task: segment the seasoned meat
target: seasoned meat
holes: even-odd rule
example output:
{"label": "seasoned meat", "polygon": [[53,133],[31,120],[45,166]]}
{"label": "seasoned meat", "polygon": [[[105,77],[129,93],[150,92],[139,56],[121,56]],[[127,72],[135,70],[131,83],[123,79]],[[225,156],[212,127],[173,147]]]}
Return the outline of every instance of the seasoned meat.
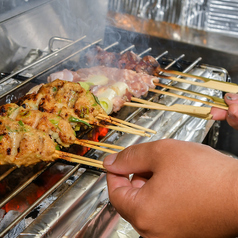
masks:
{"label": "seasoned meat", "polygon": [[17,104],[22,106],[22,107],[36,110],[37,109],[43,112],[46,112],[61,116],[64,119],[70,120],[71,117],[78,118],[79,120],[78,124],[82,126],[83,124],[85,127],[85,123],[80,122],[80,118],[88,120],[90,124],[98,124],[99,121],[95,117],[100,113],[106,114],[101,107],[97,102],[94,96],[88,91],[81,87],[78,83],[74,82],[70,82],[57,79],[50,83],[46,84],[42,86],[37,94],[35,93],[27,95],[23,98],[18,101]]}
{"label": "seasoned meat", "polygon": [[5,117],[0,117],[0,164],[10,164],[12,163],[18,166],[22,165],[27,166],[42,161],[49,161],[53,160],[53,155],[55,151],[55,145],[51,138],[43,132],[36,130],[20,121],[15,121],[9,118]]}
{"label": "seasoned meat", "polygon": [[[74,143],[76,139],[74,130],[73,129],[69,121],[62,118],[53,114],[45,112],[42,112],[38,110],[25,109],[22,107],[16,106],[18,105],[11,103],[13,104],[7,104],[3,106],[5,109],[5,116],[21,122],[31,127],[42,131],[48,134],[49,135],[60,145],[67,147]],[[13,112],[12,108],[16,109]],[[7,112],[6,110],[7,108],[8,110]],[[17,114],[15,113],[17,110]]]}

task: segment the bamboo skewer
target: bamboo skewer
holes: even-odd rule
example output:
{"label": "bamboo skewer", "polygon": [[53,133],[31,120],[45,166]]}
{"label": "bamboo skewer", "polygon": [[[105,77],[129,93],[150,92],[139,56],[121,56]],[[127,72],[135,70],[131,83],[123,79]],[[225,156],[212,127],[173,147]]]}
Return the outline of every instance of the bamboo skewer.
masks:
{"label": "bamboo skewer", "polygon": [[[137,135],[148,137],[150,137],[150,135],[146,133],[144,132],[146,131],[137,130],[133,128],[120,124],[119,124],[115,122],[118,126],[109,125],[97,124],[97,126],[110,129],[123,132]],[[90,122],[86,120],[85,120],[84,121],[88,123]],[[106,121],[105,119],[102,120]],[[98,116],[99,118],[101,117],[99,116]],[[144,127],[143,129],[145,129]]]}
{"label": "bamboo skewer", "polygon": [[146,131],[151,133],[156,134],[156,131],[149,129],[146,128],[132,123],[119,119],[109,116],[103,115],[104,114],[99,114],[98,116],[109,122],[114,123],[116,122],[121,123],[121,127],[124,124],[135,128],[138,129],[143,130],[141,131]]}
{"label": "bamboo skewer", "polygon": [[112,144],[108,144],[100,142],[93,141],[81,139],[79,140],[88,144],[96,145],[101,146],[105,146],[109,148],[112,148],[121,150],[125,149],[125,147]]}
{"label": "bamboo skewer", "polygon": [[150,137],[150,135],[142,131],[133,129],[134,128],[131,128],[127,127],[129,128],[117,127],[119,126],[105,125],[99,124],[100,127],[106,128],[114,130],[123,132],[137,135],[148,137]]}
{"label": "bamboo skewer", "polygon": [[108,153],[118,153],[115,151],[110,149],[104,148],[102,148],[98,146],[91,144],[83,142],[79,140],[76,140],[75,143],[76,144],[87,147],[94,149],[100,150]]}
{"label": "bamboo skewer", "polygon": [[197,102],[200,102],[207,105],[219,108],[221,109],[228,110],[228,107],[226,106],[224,106],[213,103],[206,101],[205,101],[198,99],[189,97],[182,95],[175,94],[170,92],[153,89],[150,89],[149,91],[157,93],[166,95],[175,97],[189,100]]}
{"label": "bamboo skewer", "polygon": [[[187,74],[190,75],[186,77],[190,77],[194,76],[194,78],[196,78],[204,81],[205,82],[200,82],[192,81],[171,76],[159,75],[159,78],[162,78],[170,80],[189,84],[203,87],[208,88],[214,89],[226,92],[235,93],[237,93],[238,91],[238,85],[233,83],[223,82],[210,79],[194,75]],[[169,72],[166,70],[162,72]],[[179,74],[183,76],[184,73]],[[176,70],[175,72],[177,72]]]}
{"label": "bamboo skewer", "polygon": [[120,127],[127,128],[131,129],[129,128],[132,128],[126,125],[122,124],[121,124],[117,122],[113,121],[109,121],[111,120],[102,116],[98,115],[97,118],[105,121]]}
{"label": "bamboo skewer", "polygon": [[167,106],[159,104],[136,98],[134,100],[141,103],[135,103],[127,102],[123,104],[126,106],[139,107],[149,109],[161,110],[179,112],[177,113],[182,113],[195,116],[200,118],[207,119],[207,120],[212,119],[212,115],[210,114],[211,108],[205,107],[198,107],[189,105],[185,105],[175,104],[171,106]]}
{"label": "bamboo skewer", "polygon": [[82,164],[91,166],[106,170],[105,169],[102,161],[92,159],[78,155],[66,153],[66,152],[59,151],[55,151],[54,157],[59,158],[72,162],[80,163]]}
{"label": "bamboo skewer", "polygon": [[196,96],[205,97],[208,99],[212,100],[214,103],[225,106],[227,105],[224,100],[224,99],[214,96],[212,96],[204,94],[201,93],[188,90],[179,88],[174,86],[171,86],[159,83],[153,83],[157,86],[158,86],[169,89],[182,92],[194,95]]}

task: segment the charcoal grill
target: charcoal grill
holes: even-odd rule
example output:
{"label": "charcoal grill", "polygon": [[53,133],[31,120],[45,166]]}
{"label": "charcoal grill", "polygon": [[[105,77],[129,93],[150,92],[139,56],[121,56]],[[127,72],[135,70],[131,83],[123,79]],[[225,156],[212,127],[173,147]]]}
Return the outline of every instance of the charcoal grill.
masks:
{"label": "charcoal grill", "polygon": [[[123,221],[110,204],[108,200],[105,173],[95,169],[63,161],[55,161],[57,162],[38,165],[30,167],[25,180],[21,181],[7,191],[2,197],[0,206],[9,209],[8,213],[12,213],[11,206],[18,212],[11,218],[9,224],[3,219],[6,228],[2,228],[0,236],[15,237],[26,237],[33,236],[42,237],[52,235],[56,237],[96,237],[100,232],[107,237],[118,229],[119,224],[126,229],[130,224],[122,225]],[[109,143],[113,143],[126,147],[130,145],[165,138],[173,138],[199,142],[203,141],[214,122],[208,121],[182,114],[171,112],[147,110],[124,107],[116,116],[120,118],[157,131],[157,134],[149,138],[128,134],[122,134],[112,130],[100,141]],[[75,70],[81,67],[82,63],[81,59],[85,52],[95,45],[100,43],[101,39],[89,44],[84,36],[77,40],[69,43],[64,47],[45,56],[17,71],[1,79],[1,85],[8,84],[7,92],[2,92],[1,101],[7,103],[9,95],[15,95],[12,97],[15,101],[25,93],[31,87],[40,83],[45,83],[48,75],[52,72],[66,68]],[[135,45],[129,45],[127,49],[119,50],[122,52],[133,49],[138,55],[153,54],[165,69],[174,69],[223,81],[228,81],[228,72],[222,68],[202,64],[200,57],[192,62],[186,62],[184,54],[173,58],[169,56],[168,51],[157,52],[151,48],[142,49],[139,53]],[[9,186],[12,177],[18,181],[24,174],[24,170],[21,175],[22,168],[5,166],[1,170],[1,184]],[[147,100],[158,101],[168,106],[176,103],[203,106],[199,103],[181,99],[158,95],[148,94]],[[28,189],[36,188],[33,193],[38,193],[42,190],[42,186],[46,188],[39,197],[35,197],[31,203],[21,205],[20,198],[25,197],[27,201]],[[217,96],[221,96],[221,92],[205,89],[195,86],[178,83],[180,87],[208,93]],[[102,161],[106,154],[95,150],[91,150],[85,155]],[[100,45],[107,50],[116,51],[121,42],[114,42],[109,45]],[[51,185],[40,184],[46,175],[48,180],[58,177]],[[15,208],[11,203],[15,200],[20,202]],[[136,236],[136,231],[128,229]],[[113,224],[113,228],[109,227]]]}
{"label": "charcoal grill", "polygon": [[[50,163],[42,163],[26,168],[17,168],[13,166],[0,166],[0,237],[106,237],[125,237],[138,238],[139,236],[131,226],[119,216],[108,200],[105,173],[94,168],[61,160]],[[168,69],[173,69],[222,81],[230,81],[230,77],[226,69],[221,66],[226,65],[224,61],[228,58],[221,55],[223,62],[216,64],[214,60],[209,60],[209,64],[205,64],[199,54],[205,49],[195,51],[193,46],[189,52],[187,44],[177,50],[176,43],[166,42],[157,35],[153,37],[143,34],[130,33],[132,29],[121,30],[117,24],[106,27],[104,38],[93,39],[83,34],[75,41],[70,38],[54,36],[47,39],[49,51],[46,55],[45,50],[31,50],[23,62],[13,70],[4,72],[0,75],[0,104],[13,102],[23,96],[34,86],[45,82],[49,74],[65,68],[75,70],[83,66],[82,56],[96,44],[109,51],[121,52],[131,50],[140,55],[149,54],[157,58],[162,67]],[[203,142],[214,145],[216,144],[219,127],[219,123],[177,113],[124,107],[114,116],[157,131],[157,134],[148,138],[111,131],[100,142],[112,143],[126,147],[133,144],[167,138],[173,138],[186,141]],[[178,103],[199,106],[205,106],[197,102],[149,93],[145,99],[164,104],[168,106]],[[179,87],[222,97],[222,92],[211,90],[185,84],[177,83]],[[107,154],[96,150],[90,150],[84,155],[102,161]],[[52,1],[53,8],[42,7],[47,12],[54,9],[56,1]],[[76,148],[72,147],[69,152],[74,152]],[[59,41],[64,46],[58,47]],[[8,209],[6,215],[3,207]],[[233,61],[232,56],[228,60]]]}

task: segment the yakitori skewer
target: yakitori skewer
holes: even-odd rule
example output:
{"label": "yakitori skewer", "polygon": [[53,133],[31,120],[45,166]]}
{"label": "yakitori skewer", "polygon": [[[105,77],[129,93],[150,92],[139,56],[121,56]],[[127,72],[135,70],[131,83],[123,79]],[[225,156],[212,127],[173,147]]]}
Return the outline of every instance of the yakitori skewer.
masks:
{"label": "yakitori skewer", "polygon": [[[0,107],[0,115],[10,118],[17,121],[23,125],[25,124],[32,127],[32,128],[40,130],[46,133],[53,139],[54,139],[57,144],[62,147],[67,147],[73,144],[78,144],[92,148],[92,144],[88,145],[87,142],[76,139],[76,135],[69,122],[53,114],[45,112],[41,112],[38,110],[30,110],[20,107],[13,103],[9,103],[11,104],[6,104]],[[93,146],[93,148],[110,153],[116,153],[112,150],[110,150],[96,146]],[[104,143],[104,147],[108,147],[106,143]]]}
{"label": "yakitori skewer", "polygon": [[179,98],[188,100],[198,102],[211,106],[226,110],[228,110],[228,107],[226,106],[221,105],[217,104],[202,100],[199,99],[186,96],[173,93],[166,91],[158,90],[154,89],[150,89],[149,91],[160,94],[162,94],[170,96]]}
{"label": "yakitori skewer", "polygon": [[[137,72],[144,72],[144,73],[157,76],[161,78],[164,78],[179,82],[188,83],[194,85],[220,90],[225,92],[238,93],[238,85],[233,83],[219,81],[204,77],[178,71],[166,69],[163,69],[158,62],[157,59],[149,55],[147,55],[142,58],[138,55],[131,51],[127,51],[122,54],[112,52],[108,52],[104,50],[98,46],[97,46],[87,55],[86,60],[88,60],[88,63],[92,65],[102,65],[127,69],[131,69]],[[204,82],[194,82],[187,80],[171,76],[166,76],[161,73],[171,74],[188,78],[195,78]]]}
{"label": "yakitori skewer", "polygon": [[9,118],[5,117],[0,117],[0,164],[15,164],[16,166],[20,166],[24,165],[26,166],[31,165],[37,163],[41,161],[52,161],[58,158],[66,159],[75,162],[77,161],[84,164],[98,167],[103,169],[102,162],[81,156],[76,155],[60,151],[55,148],[55,142],[51,139],[49,135],[39,130],[33,128],[27,125],[23,124],[19,121],[15,121]]}
{"label": "yakitori skewer", "polygon": [[170,111],[187,114],[190,115],[205,119],[210,120],[208,119],[212,119],[212,115],[210,114],[211,108],[205,107],[198,107],[189,105],[185,105],[175,104],[170,106],[166,106],[161,104],[156,103],[147,101],[142,99],[134,98],[133,100],[140,103],[135,103],[127,102],[123,105],[128,106],[142,108],[148,109],[161,110]]}
{"label": "yakitori skewer", "polygon": [[214,96],[204,94],[197,92],[192,91],[180,88],[173,86],[168,85],[160,83],[155,83],[156,86],[158,86],[169,89],[182,92],[197,96],[201,97],[205,97],[210,100],[214,102],[213,103],[220,105],[226,106],[227,105],[224,100],[225,99]]}
{"label": "yakitori skewer", "polygon": [[[237,93],[238,93],[238,85],[234,83],[224,82],[211,79],[202,77],[199,76],[190,75],[190,79],[193,76],[195,76],[192,78],[195,78],[203,81],[204,82],[191,81],[191,80],[174,77],[173,76],[159,75],[159,78],[161,78],[165,79],[179,82],[193,85],[202,87],[214,89],[219,90],[224,92]],[[167,70],[164,70],[164,72],[167,72]]]}
{"label": "yakitori skewer", "polygon": [[[66,120],[70,121],[74,127],[78,125],[89,126],[89,127],[95,125],[103,127],[110,129],[121,131],[127,133],[138,134],[138,132],[142,136],[149,136],[144,133],[144,127],[142,131],[133,129],[125,130],[122,126],[117,123],[118,127],[107,125],[103,125],[100,120],[97,119],[97,115],[107,115],[103,108],[101,106],[97,98],[89,91],[84,89],[80,84],[72,82],[57,79],[52,82],[43,85],[34,92],[25,96],[18,101],[18,104],[27,109],[31,109],[35,110],[38,109],[41,111],[46,112],[57,115]],[[115,124],[112,120],[112,124]]]}

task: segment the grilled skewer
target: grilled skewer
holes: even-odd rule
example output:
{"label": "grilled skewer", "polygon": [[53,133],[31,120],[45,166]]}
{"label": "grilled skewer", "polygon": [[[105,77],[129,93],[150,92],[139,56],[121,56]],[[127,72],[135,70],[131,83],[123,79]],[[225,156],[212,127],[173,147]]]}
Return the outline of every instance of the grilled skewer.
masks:
{"label": "grilled skewer", "polygon": [[[203,77],[173,70],[163,69],[155,58],[149,55],[145,56],[142,58],[137,55],[132,51],[128,51],[122,54],[112,52],[108,52],[104,50],[97,45],[93,50],[88,52],[85,56],[85,60],[87,61],[89,66],[102,65],[112,67],[116,67],[122,69],[130,69],[140,73],[142,72],[147,74],[156,76],[161,78],[165,78],[174,81],[186,83],[203,87],[215,89],[226,92],[237,93],[238,91],[238,85],[234,83],[227,82],[223,82]],[[195,82],[171,76],[172,75],[176,75],[181,77],[192,78],[198,79],[203,82]],[[166,76],[160,73],[166,73]]]}
{"label": "grilled skewer", "polygon": [[127,129],[119,126],[117,127],[102,124],[103,120],[98,120],[97,115],[107,115],[100,105],[98,99],[90,91],[86,90],[77,83],[57,79],[50,83],[42,85],[38,91],[25,95],[16,103],[26,109],[30,109],[37,110],[50,113],[59,116],[64,119],[70,122],[74,129],[74,130],[78,130],[79,127],[83,127],[87,126],[96,125],[128,133],[134,134],[138,134],[142,136],[150,136],[150,135],[141,130],[131,128]]}
{"label": "grilled skewer", "polygon": [[37,163],[41,161],[52,161],[58,158],[66,159],[72,162],[78,162],[86,164],[91,166],[95,166],[103,169],[102,162],[79,156],[55,150],[55,144],[51,138],[45,133],[41,131],[24,124],[20,121],[15,121],[10,118],[4,117],[0,117],[0,164],[14,164],[18,166],[28,166]]}
{"label": "grilled skewer", "polygon": [[[116,153],[115,151],[104,148],[99,147],[85,142],[77,139],[75,132],[72,128],[69,122],[65,120],[60,117],[50,113],[44,112],[40,112],[39,110],[35,110],[25,109],[13,103],[9,103],[0,107],[0,116],[10,118],[17,121],[23,125],[27,125],[33,128],[41,131],[47,134],[61,147],[68,147],[73,144],[77,144],[95,149],[96,149],[110,153]],[[108,147],[106,143],[103,143],[104,147]],[[113,147],[112,144],[108,146]]]}

